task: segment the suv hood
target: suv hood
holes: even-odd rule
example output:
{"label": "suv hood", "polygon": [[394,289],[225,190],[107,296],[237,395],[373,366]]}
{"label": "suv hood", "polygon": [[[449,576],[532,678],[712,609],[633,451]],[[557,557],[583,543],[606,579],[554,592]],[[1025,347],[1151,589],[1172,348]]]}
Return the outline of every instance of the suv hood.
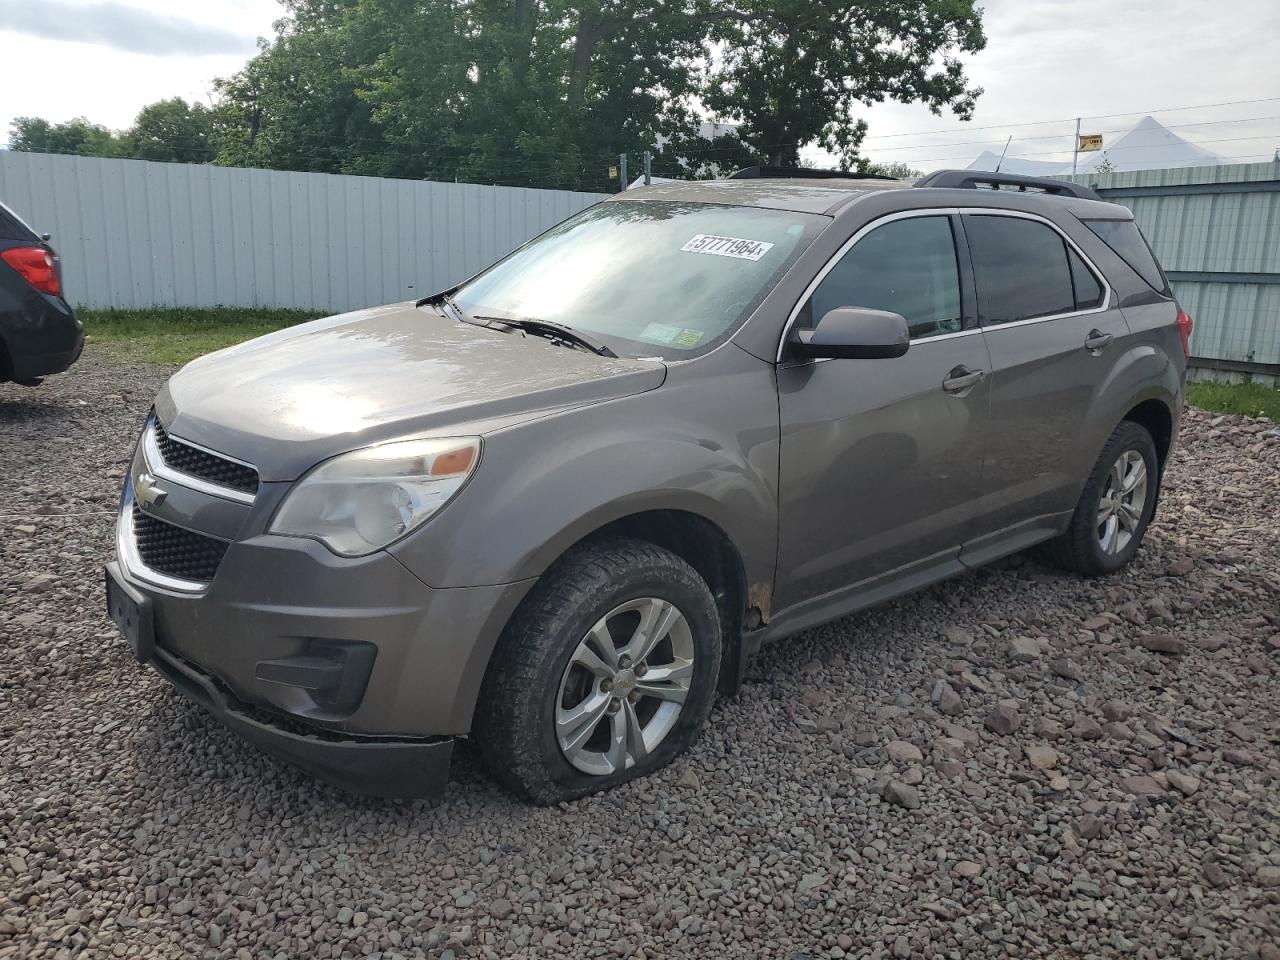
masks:
{"label": "suv hood", "polygon": [[530,415],[628,396],[655,388],[664,381],[666,369],[661,361],[604,358],[525,335],[476,327],[406,303],[355,312],[298,325],[195,360],[172,377],[155,402],[157,413],[171,434],[253,464],[264,481],[292,481],[324,458],[374,443],[417,436],[483,433]]}

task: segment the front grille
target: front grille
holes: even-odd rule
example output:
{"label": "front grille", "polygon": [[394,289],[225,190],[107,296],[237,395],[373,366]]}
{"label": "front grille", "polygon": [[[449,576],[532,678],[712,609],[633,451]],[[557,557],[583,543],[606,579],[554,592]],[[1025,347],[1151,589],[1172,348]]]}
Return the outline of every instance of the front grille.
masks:
{"label": "front grille", "polygon": [[258,474],[254,469],[189,445],[180,440],[170,437],[156,418],[152,422],[157,446],[166,465],[174,470],[223,486],[249,494],[256,494],[258,486]]}
{"label": "front grille", "polygon": [[132,523],[136,549],[139,557],[145,566],[159,573],[189,581],[208,582],[213,579],[228,547],[228,543],[187,530],[154,517],[144,512],[135,504],[132,509]]}

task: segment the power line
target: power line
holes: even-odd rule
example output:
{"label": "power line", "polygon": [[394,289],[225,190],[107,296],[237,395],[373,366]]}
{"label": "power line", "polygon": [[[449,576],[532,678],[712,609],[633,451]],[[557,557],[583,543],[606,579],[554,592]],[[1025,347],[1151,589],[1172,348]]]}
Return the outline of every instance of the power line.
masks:
{"label": "power line", "polygon": [[[1074,122],[1077,116],[1057,119],[1036,121],[1027,121],[978,127],[971,127],[966,124],[937,130],[875,135],[874,139],[890,139],[908,136],[923,136],[944,133],[1010,129],[1019,127]],[[1102,115],[1081,115],[1080,119],[1093,120],[1142,115],[1149,115],[1200,109],[1212,109],[1220,107],[1273,102],[1280,101],[1280,96],[1247,100],[1229,101],[1217,103],[1155,109],[1138,110]],[[872,139],[872,135],[864,139]]]}
{"label": "power line", "polygon": [[[1001,138],[963,141],[944,141],[875,148],[879,152],[901,151],[967,145],[997,144],[1003,142]],[[1161,124],[1167,129],[1181,129],[1187,127],[1217,125],[1232,123],[1251,123],[1274,120],[1280,120],[1280,114],[1261,117],[1256,117],[1177,124]],[[1020,142],[1069,138],[1074,137],[1074,130],[1068,132],[1044,135],[1035,135],[1015,138]],[[1132,132],[1133,127],[1123,127],[1093,131],[1101,135]]]}

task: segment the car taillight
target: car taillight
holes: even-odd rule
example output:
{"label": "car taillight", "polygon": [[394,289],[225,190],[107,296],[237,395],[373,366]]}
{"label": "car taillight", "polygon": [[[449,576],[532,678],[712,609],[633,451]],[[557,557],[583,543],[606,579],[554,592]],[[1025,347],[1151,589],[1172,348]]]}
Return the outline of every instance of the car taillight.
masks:
{"label": "car taillight", "polygon": [[31,246],[19,246],[0,251],[0,259],[21,276],[33,287],[40,292],[56,296],[61,296],[61,287],[55,258],[49,251],[41,247]]}
{"label": "car taillight", "polygon": [[1184,310],[1179,307],[1177,315],[1177,323],[1181,340],[1181,343],[1185,358],[1190,359],[1190,346],[1189,342],[1193,327],[1193,321],[1189,314]]}

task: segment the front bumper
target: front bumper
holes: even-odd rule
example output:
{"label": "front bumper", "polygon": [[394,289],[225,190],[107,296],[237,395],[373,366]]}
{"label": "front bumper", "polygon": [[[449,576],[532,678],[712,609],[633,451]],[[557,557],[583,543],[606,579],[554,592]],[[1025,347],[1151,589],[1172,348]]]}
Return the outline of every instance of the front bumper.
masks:
{"label": "front bumper", "polygon": [[297,767],[323,781],[353,793],[390,798],[436,798],[442,795],[447,783],[453,744],[453,738],[426,740],[369,739],[320,736],[288,729],[252,713],[230,695],[213,677],[161,648],[155,650],[150,662],[183,696],[205,708],[220,722],[267,753]]}
{"label": "front bumper", "polygon": [[[145,432],[125,483],[117,532],[117,560],[107,566],[107,595],[112,615],[142,661],[150,663],[187,695],[249,739],[323,778],[357,792],[402,796],[429,793],[427,780],[445,781],[452,737],[468,733],[483,677],[500,634],[534,580],[466,588],[433,589],[385,550],[360,558],[338,558],[317,541],[267,534],[269,521],[291,484],[260,481],[255,495],[240,494],[176,469],[191,462],[168,462]],[[202,552],[210,542],[220,544],[210,564]]]}
{"label": "front bumper", "polygon": [[[467,732],[488,657],[506,620],[528,587],[526,583],[468,590],[431,590],[387,556],[339,574],[340,561],[309,556],[318,543],[299,541],[286,547],[257,548],[241,543],[239,559],[229,555],[208,593],[201,596],[176,595],[134,579],[117,561],[107,564],[107,577],[145,613],[146,638],[134,651],[186,696],[261,749],[341,788],[360,794],[391,797],[439,796],[447,780],[453,737]],[[327,650],[349,643],[374,652],[356,679],[359,686],[343,708],[318,700],[307,673],[293,676],[282,665],[314,663],[317,637]],[[386,589],[399,594],[399,606],[382,604]]]}

